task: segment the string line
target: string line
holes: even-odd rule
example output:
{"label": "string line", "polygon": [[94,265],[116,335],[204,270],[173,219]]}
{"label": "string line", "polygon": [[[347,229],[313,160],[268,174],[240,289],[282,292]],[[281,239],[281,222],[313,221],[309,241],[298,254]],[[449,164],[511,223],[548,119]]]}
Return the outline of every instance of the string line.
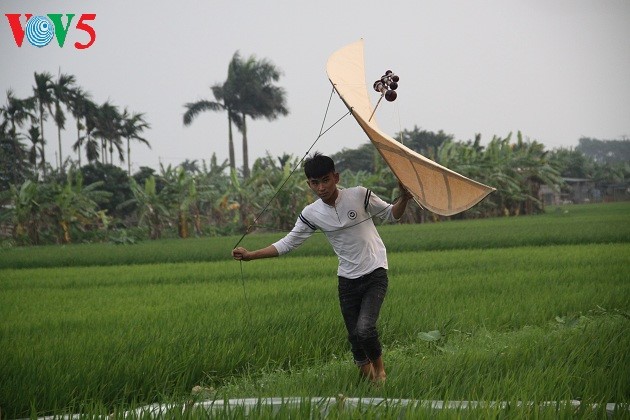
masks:
{"label": "string line", "polygon": [[[235,249],[242,241],[245,237],[257,223],[259,219],[264,213],[294,173],[304,160],[314,146],[321,137],[350,113],[350,110],[336,121],[327,129],[323,130],[332,99],[335,90],[333,85],[322,123],[318,136],[300,160],[294,167],[286,178],[281,184],[269,201],[258,214],[251,225],[248,226],[246,230],[234,246]],[[246,291],[243,269],[243,260],[240,261],[240,274],[243,293],[248,314],[247,323],[251,329],[251,308]]]}
{"label": "string line", "polygon": [[[335,232],[351,228],[363,223],[376,217],[385,212],[388,208],[392,206],[399,200],[401,196],[398,196],[390,203],[384,208],[378,212],[356,223],[336,229],[331,230],[327,230],[317,229],[313,234],[322,233],[322,234]],[[308,231],[295,231],[292,229],[288,231],[285,229],[280,229],[273,226],[262,225],[258,225],[257,227],[276,232],[300,233],[304,233]]]}
{"label": "string line", "polygon": [[[287,177],[283,181],[269,201],[258,214],[234,246],[235,249],[250,232],[253,227],[256,226],[259,219],[266,211],[273,201],[284,187],[290,178],[297,170],[321,137],[352,112],[352,108],[348,108],[348,111],[324,131],[324,127],[332,99],[335,89],[333,85],[319,133],[317,137],[297,164],[293,168]],[[377,213],[354,224],[330,231],[326,231],[319,229],[312,233],[328,233],[351,228],[374,218],[378,216],[394,204],[389,204]],[[247,323],[251,326],[251,308],[246,291],[243,269],[243,260],[240,261],[240,271],[241,281],[245,302],[247,307],[248,315]],[[266,227],[270,230],[281,231],[286,231],[284,230]],[[392,202],[397,202],[400,196]],[[295,232],[292,228],[289,233]],[[263,228],[266,226],[258,226]]]}
{"label": "string line", "polygon": [[260,217],[264,214],[270,205],[286,184],[291,176],[295,173],[320,138],[337,124],[351,112],[350,110],[336,121],[324,131],[322,131],[324,126],[330,105],[334,91],[334,87],[333,86],[326,109],[319,135],[317,137],[297,164],[293,168],[287,177],[283,181],[269,201],[258,214],[234,246],[235,249],[242,241],[246,235],[250,233],[251,229],[255,226]]}

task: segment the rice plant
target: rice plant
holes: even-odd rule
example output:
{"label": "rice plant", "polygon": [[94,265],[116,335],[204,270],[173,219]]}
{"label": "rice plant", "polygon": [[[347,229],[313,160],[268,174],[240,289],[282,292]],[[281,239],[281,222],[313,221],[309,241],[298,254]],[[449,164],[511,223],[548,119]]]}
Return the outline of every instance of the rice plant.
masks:
{"label": "rice plant", "polygon": [[[389,249],[390,285],[380,322],[389,382],[379,389],[359,380],[351,360],[336,296],[336,259],[321,236],[313,238],[297,253],[278,259],[239,263],[229,259],[231,240],[167,241],[118,247],[87,245],[60,248],[49,247],[0,251],[0,404],[1,416],[10,418],[71,413],[148,418],[147,407],[169,408],[169,417],[194,418],[205,416],[235,418],[247,414],[293,418],[307,414],[320,418],[393,418],[404,413],[446,418],[504,417],[509,418],[603,417],[609,402],[624,416],[630,402],[630,307],[628,207],[574,206],[569,215],[553,212],[541,217],[453,222],[408,227],[380,226]],[[263,404],[249,408],[228,403],[243,398],[298,398],[297,403],[270,407]],[[441,409],[429,402],[477,401],[483,404]],[[248,236],[249,247],[268,243],[273,234]],[[322,402],[337,397],[349,403],[323,409]],[[218,412],[198,403],[206,401],[225,401]],[[349,404],[357,398],[381,404]],[[11,258],[23,252],[34,258]],[[160,263],[158,255],[171,255]],[[394,404],[402,399],[413,403]]]}

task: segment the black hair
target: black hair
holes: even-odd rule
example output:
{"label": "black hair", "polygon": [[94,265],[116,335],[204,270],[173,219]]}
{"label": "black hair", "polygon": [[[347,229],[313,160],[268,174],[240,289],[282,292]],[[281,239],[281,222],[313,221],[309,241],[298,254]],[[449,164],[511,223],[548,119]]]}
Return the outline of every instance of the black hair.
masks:
{"label": "black hair", "polygon": [[335,165],[333,160],[329,157],[324,155],[319,152],[315,152],[304,161],[304,170],[305,174],[308,179],[315,178],[320,178],[332,172],[335,172]]}

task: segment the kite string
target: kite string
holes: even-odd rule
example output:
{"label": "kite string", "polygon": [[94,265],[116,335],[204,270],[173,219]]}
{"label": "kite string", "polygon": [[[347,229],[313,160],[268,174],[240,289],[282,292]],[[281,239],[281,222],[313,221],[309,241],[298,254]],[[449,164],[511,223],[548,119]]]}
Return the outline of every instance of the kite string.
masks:
{"label": "kite string", "polygon": [[[388,204],[388,205],[378,212],[355,223],[351,225],[341,227],[336,229],[330,230],[323,230],[318,228],[314,233],[315,234],[319,233],[326,234],[348,229],[356,226],[375,218],[375,217],[379,216],[386,211],[396,203],[402,196],[398,196],[394,198],[393,202]],[[272,226],[259,225],[259,227],[264,228],[270,231],[280,232],[297,233],[303,233],[307,231],[294,231],[294,229],[289,230],[283,229],[279,229]]]}
{"label": "kite string", "polygon": [[398,105],[399,104],[395,104],[396,112],[396,114],[398,118],[398,124],[399,132],[398,130],[399,136],[399,142],[404,145],[403,137],[403,133],[400,114],[400,109]]}
{"label": "kite string", "polygon": [[[289,174],[281,184],[268,202],[258,214],[255,218],[252,224],[249,225],[246,230],[234,246],[233,248],[237,247],[256,224],[260,218],[265,212],[276,197],[284,187],[287,182],[304,160],[321,137],[325,134],[349,114],[352,112],[352,108],[348,106],[348,111],[324,131],[324,127],[332,99],[335,89],[333,85],[319,133],[317,137],[300,160],[293,168]],[[251,317],[251,309],[246,291],[243,270],[243,262],[241,259],[240,266],[241,282],[246,305],[248,309],[248,324]],[[340,230],[350,228],[365,222],[380,214],[389,208],[393,204],[390,204],[376,214],[364,219],[353,225],[341,228]],[[395,202],[401,197],[398,197],[393,201]],[[328,233],[323,231],[322,231],[322,233]]]}
{"label": "kite string", "polygon": [[312,149],[321,137],[331,129],[351,112],[350,110],[336,121],[329,127],[325,130],[323,130],[324,126],[335,89],[333,87],[331,92],[322,123],[319,134],[315,140],[308,149],[304,155],[294,167],[289,174],[283,181],[269,201],[258,214],[234,246],[235,249],[242,241],[246,235],[250,233],[251,229],[255,226],[260,218],[280,192],[286,184],[291,176],[294,174],[301,164],[306,158]]}
{"label": "kite string", "polygon": [[[257,223],[259,219],[276,197],[312,149],[320,138],[333,127],[349,114],[352,111],[350,110],[336,121],[327,129],[323,130],[332,99],[335,89],[333,85],[320,130],[319,134],[315,140],[300,160],[281,184],[269,201],[257,215],[252,224],[249,225],[246,230],[234,246],[233,248],[236,248],[250,231]],[[246,305],[248,310],[248,324],[251,328],[251,309],[246,291],[243,269],[243,261],[240,259],[240,270],[241,282]]]}
{"label": "kite string", "polygon": [[244,277],[243,270],[242,261],[240,261],[240,268],[241,280],[245,301],[248,311],[248,315],[249,315],[248,319],[248,323],[249,325],[249,321],[254,318],[252,318],[251,307],[249,303],[249,300],[246,291]]}
{"label": "kite string", "polygon": [[[253,318],[252,313],[251,307],[246,290],[245,283],[243,265],[243,261],[239,260],[241,283],[246,306],[248,315],[246,321],[250,330],[253,331],[253,327],[251,323]],[[358,222],[352,225],[342,227],[338,229],[328,231],[319,229],[315,233],[320,233],[324,234],[343,230],[351,228],[361,224],[378,216],[384,212],[388,209],[402,197],[400,195],[394,199],[393,203],[388,204],[388,205],[377,213]],[[272,227],[268,227],[262,226],[270,230],[274,230],[280,232],[286,232],[286,230],[280,229],[276,229]],[[294,229],[290,229],[289,234],[294,233]],[[295,233],[301,233],[300,231]]]}

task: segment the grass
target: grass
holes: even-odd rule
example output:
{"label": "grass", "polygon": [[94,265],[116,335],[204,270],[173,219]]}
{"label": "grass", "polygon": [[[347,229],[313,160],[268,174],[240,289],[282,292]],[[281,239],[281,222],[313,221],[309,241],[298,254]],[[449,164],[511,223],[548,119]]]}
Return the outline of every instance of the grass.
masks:
{"label": "grass", "polygon": [[[202,385],[211,399],[286,397],[303,397],[303,405],[281,407],[275,416],[297,416],[313,409],[310,397],[345,395],[350,397],[434,400],[526,401],[530,402],[580,400],[585,404],[630,403],[630,283],[627,273],[630,261],[630,204],[574,206],[537,217],[448,222],[431,225],[380,227],[389,250],[390,288],[379,320],[389,377],[386,387],[374,388],[357,380],[356,368],[352,366],[336,297],[335,277],[336,259],[319,234],[298,251],[283,258],[241,264],[228,259],[236,238],[221,238],[157,242],[126,246],[91,245],[0,250],[0,349],[0,410],[8,418],[80,411],[93,414],[117,412],[155,402],[175,402],[181,409],[193,386]],[[513,405],[509,408],[493,406],[439,413],[428,407],[364,408],[362,417],[390,416],[417,411],[434,416],[512,417],[575,415],[574,407],[561,407],[560,411]],[[276,235],[248,235],[243,245],[251,248],[268,244]],[[244,408],[231,407],[222,412],[228,418],[238,417]],[[580,417],[600,417],[604,411],[580,409]],[[352,412],[332,411],[326,415],[352,418]],[[257,414],[264,417],[273,408],[260,406]],[[426,341],[426,332],[439,331],[434,341]],[[196,417],[203,413],[192,409],[181,416]],[[162,254],[170,255],[165,262],[157,262]]]}
{"label": "grass", "polygon": [[[545,215],[470,220],[456,220],[412,226],[413,235],[408,234],[411,225],[386,225],[381,228],[381,234],[389,252],[500,248],[522,246],[538,246],[593,243],[626,243],[630,241],[630,206],[626,202],[616,203],[550,207]],[[0,248],[0,269],[12,268],[99,266],[123,266],[139,264],[154,264],[199,261],[222,261],[229,257],[229,253],[241,236],[226,237],[175,239],[142,242],[135,245],[119,245],[110,243],[77,244],[53,246]],[[290,256],[330,256],[330,248],[323,234],[316,234]],[[284,232],[271,233],[256,233],[248,235],[242,243],[245,247],[254,248],[265,246],[283,236]]]}

